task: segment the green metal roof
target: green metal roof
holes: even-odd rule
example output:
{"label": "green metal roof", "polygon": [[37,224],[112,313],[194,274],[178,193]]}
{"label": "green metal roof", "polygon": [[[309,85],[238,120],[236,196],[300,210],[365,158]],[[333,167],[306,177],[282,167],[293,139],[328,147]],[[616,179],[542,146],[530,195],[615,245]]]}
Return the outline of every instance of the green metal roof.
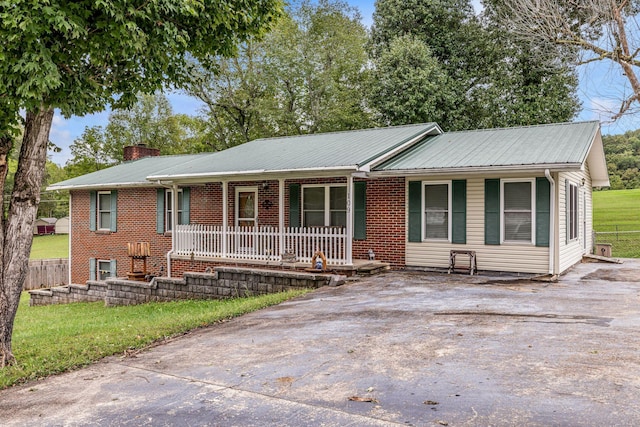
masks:
{"label": "green metal roof", "polygon": [[88,188],[109,188],[122,187],[149,186],[149,182],[146,178],[151,174],[175,165],[184,163],[202,156],[197,154],[195,155],[178,155],[170,156],[148,157],[133,161],[126,162],[121,164],[98,171],[77,177],[48,186],[47,190],[58,190]]}
{"label": "green metal roof", "polygon": [[599,129],[599,123],[595,121],[585,122],[554,124],[522,127],[451,132],[431,137],[375,167],[373,171],[401,171],[422,170],[426,172],[437,170],[451,170],[481,168],[518,167],[547,166],[554,165],[561,167],[583,165]]}
{"label": "green metal roof", "polygon": [[[370,171],[374,174],[394,174],[463,172],[495,168],[526,169],[545,167],[566,170],[581,167],[591,151],[589,168],[601,186],[609,185],[599,131],[599,122],[593,121],[510,128],[443,133],[436,123],[432,123],[298,136],[259,139],[220,152],[189,155],[150,157],[126,163],[48,186],[48,190],[106,188],[148,186],[159,180],[185,182],[228,177],[239,177],[272,173],[328,173],[340,171]],[[598,142],[595,150],[591,150],[594,141]]]}
{"label": "green metal roof", "polygon": [[433,123],[328,133],[259,139],[219,152],[209,154],[190,162],[177,164],[173,167],[153,173],[149,180],[160,179],[166,180],[195,177],[208,177],[290,171],[352,169],[382,156],[405,143],[422,135],[442,133],[437,124]]}

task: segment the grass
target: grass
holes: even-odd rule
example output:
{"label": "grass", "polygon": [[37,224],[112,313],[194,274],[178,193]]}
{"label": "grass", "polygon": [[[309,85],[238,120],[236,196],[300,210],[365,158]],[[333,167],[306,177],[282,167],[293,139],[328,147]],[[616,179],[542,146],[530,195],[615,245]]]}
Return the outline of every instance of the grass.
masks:
{"label": "grass", "polygon": [[616,257],[631,258],[640,257],[640,233],[618,233],[621,232],[636,231],[640,230],[640,189],[599,191],[593,193],[593,213],[594,229],[597,233],[597,239],[597,243],[610,243],[612,247],[612,255]]}
{"label": "grass", "polygon": [[0,389],[19,383],[71,370],[87,365],[104,357],[146,347],[155,342],[269,306],[277,304],[308,291],[292,291],[283,293],[225,300],[195,300],[145,304],[120,307],[107,307],[101,302],[29,307],[27,293],[23,293],[15,321],[12,345],[18,364],[0,370]]}
{"label": "grass", "polygon": [[34,260],[37,259],[60,258],[69,258],[69,234],[61,234],[59,235],[52,235],[34,236],[31,250],[30,259]]}

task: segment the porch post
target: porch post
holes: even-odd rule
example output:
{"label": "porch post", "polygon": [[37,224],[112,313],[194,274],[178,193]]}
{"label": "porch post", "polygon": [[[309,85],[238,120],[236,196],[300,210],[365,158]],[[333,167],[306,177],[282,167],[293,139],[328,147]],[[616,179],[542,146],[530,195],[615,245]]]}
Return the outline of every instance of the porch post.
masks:
{"label": "porch post", "polygon": [[222,220],[222,256],[224,259],[227,255],[227,235],[228,231],[227,227],[228,219],[228,181],[222,181],[222,213],[223,217]]}
{"label": "porch post", "polygon": [[353,176],[348,174],[347,179],[347,201],[346,224],[345,254],[346,258],[346,265],[352,265],[352,253],[353,231],[353,206],[354,202],[353,185]]}
{"label": "porch post", "polygon": [[285,251],[284,244],[285,240],[284,236],[285,220],[285,196],[284,192],[285,188],[285,183],[283,178],[278,178],[279,192],[279,252],[278,256],[281,260],[282,255]]}

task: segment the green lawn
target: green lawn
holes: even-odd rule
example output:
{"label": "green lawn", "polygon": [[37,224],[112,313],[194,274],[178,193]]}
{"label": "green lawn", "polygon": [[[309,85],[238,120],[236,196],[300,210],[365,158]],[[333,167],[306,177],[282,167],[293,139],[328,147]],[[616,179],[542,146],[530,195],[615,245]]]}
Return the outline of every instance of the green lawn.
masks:
{"label": "green lawn", "polygon": [[69,256],[69,234],[61,234],[59,235],[52,235],[34,236],[31,250],[30,259],[66,258]]}
{"label": "green lawn", "polygon": [[593,193],[594,199],[594,206],[593,210],[594,220],[594,229],[597,231],[610,231],[623,230],[640,230],[640,189],[625,190],[598,191]]}
{"label": "green lawn", "polygon": [[255,297],[224,300],[179,301],[164,303],[150,303],[133,306],[115,307],[105,307],[103,302],[29,307],[27,293],[23,293],[15,321],[13,340],[13,351],[18,361],[18,365],[0,369],[0,389],[22,382],[66,371],[86,365],[110,355],[124,353],[145,347],[156,341],[276,304],[302,294],[308,291],[293,291]]}
{"label": "green lawn", "polygon": [[616,257],[640,257],[640,233],[629,233],[629,231],[640,231],[640,189],[625,190],[598,191],[593,193],[593,211],[594,229],[597,233],[597,243],[610,243],[612,247],[612,255]]}

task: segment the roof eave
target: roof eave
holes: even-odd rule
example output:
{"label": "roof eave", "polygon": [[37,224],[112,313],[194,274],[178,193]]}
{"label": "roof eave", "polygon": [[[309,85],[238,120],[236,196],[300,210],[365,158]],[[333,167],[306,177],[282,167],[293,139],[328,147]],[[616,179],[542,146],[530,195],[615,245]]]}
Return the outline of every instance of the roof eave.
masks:
{"label": "roof eave", "polygon": [[[149,187],[151,183],[146,181],[144,182],[114,183],[89,184],[77,185],[68,185],[60,186],[52,185],[47,187],[46,191],[78,190],[102,190],[122,188],[130,188],[145,187]],[[153,187],[158,186],[156,185],[152,185]]]}
{"label": "roof eave", "polygon": [[373,157],[366,160],[358,165],[360,171],[368,172],[376,166],[381,164],[387,160],[399,154],[424,140],[428,136],[434,136],[444,133],[440,127],[435,123],[431,126],[397,144],[389,149]]}
{"label": "roof eave", "polygon": [[524,165],[485,166],[473,167],[437,168],[419,169],[389,170],[373,171],[368,174],[371,177],[398,176],[435,175],[451,175],[455,174],[468,175],[473,175],[486,174],[494,172],[522,173],[526,172],[531,173],[542,173],[546,170],[553,172],[576,171],[580,170],[582,165],[579,163],[564,163],[562,164],[546,164]]}
{"label": "roof eave", "polygon": [[293,175],[334,176],[337,174],[342,174],[346,175],[359,170],[357,165],[343,166],[321,167],[294,169],[268,170],[234,171],[210,173],[185,174],[165,175],[152,175],[147,177],[147,180],[154,182],[160,181],[171,182],[180,182],[191,181],[195,182],[212,181],[228,181],[234,179],[246,178],[267,177]]}

